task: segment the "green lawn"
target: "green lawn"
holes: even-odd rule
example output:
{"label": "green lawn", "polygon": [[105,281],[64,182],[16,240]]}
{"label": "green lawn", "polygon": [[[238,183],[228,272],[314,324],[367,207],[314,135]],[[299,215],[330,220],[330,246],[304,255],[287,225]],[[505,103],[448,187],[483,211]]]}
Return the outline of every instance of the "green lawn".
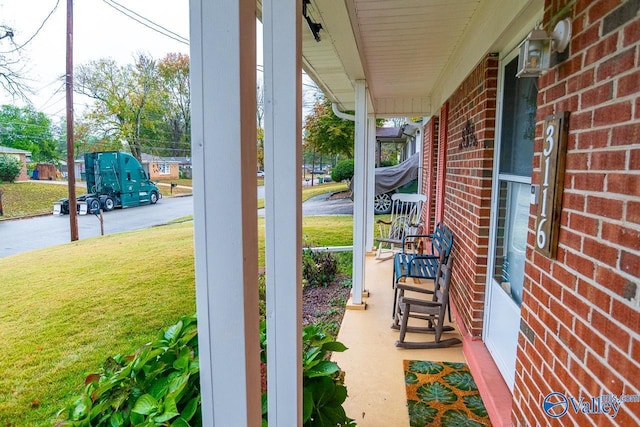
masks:
{"label": "green lawn", "polygon": [[[50,425],[55,413],[79,393],[86,375],[95,371],[109,355],[128,354],[156,335],[160,329],[176,322],[178,317],[195,313],[193,234],[192,220],[160,227],[88,239],[0,259],[1,282],[0,295],[3,305],[0,311],[0,426],[17,426]],[[339,217],[311,217],[303,219],[303,235],[305,240],[321,246],[351,244],[352,217]],[[259,218],[259,264],[264,266],[264,218]]]}

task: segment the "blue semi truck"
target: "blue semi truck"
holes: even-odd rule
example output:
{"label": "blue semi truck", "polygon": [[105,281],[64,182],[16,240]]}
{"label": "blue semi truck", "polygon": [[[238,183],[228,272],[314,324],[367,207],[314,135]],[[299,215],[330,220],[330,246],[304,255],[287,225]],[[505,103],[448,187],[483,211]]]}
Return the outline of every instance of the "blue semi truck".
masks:
{"label": "blue semi truck", "polygon": [[[110,211],[117,207],[126,208],[149,204],[155,204],[161,198],[161,194],[157,186],[151,181],[138,160],[130,154],[118,151],[88,153],[84,155],[87,193],[77,197],[79,213],[96,213],[101,210]],[[53,214],[69,214],[69,199],[61,199],[54,205]],[[86,211],[80,209],[86,204]]]}

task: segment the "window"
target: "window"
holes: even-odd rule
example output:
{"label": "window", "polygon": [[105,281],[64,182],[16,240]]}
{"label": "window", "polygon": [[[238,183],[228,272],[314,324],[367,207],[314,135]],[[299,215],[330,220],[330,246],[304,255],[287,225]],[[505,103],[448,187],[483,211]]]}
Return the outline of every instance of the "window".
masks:
{"label": "window", "polygon": [[159,174],[162,175],[169,175],[171,172],[170,164],[167,162],[159,162],[158,164]]}

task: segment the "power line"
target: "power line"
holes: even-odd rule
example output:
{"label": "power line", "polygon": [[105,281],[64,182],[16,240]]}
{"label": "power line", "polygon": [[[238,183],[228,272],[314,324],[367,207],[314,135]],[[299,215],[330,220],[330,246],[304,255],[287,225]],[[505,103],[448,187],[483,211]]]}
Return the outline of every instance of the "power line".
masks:
{"label": "power line", "polygon": [[[57,0],[55,5],[41,24],[34,34],[25,42],[21,45],[16,47],[12,50],[3,52],[0,52],[0,54],[7,54],[15,52],[21,49],[33,40],[39,33],[42,29],[46,23],[56,10],[59,4],[59,0]],[[13,38],[10,39],[13,40]]]}
{"label": "power line", "polygon": [[122,14],[148,28],[165,36],[185,45],[189,45],[189,40],[186,38],[162,26],[114,1],[115,0],[103,0],[103,2]]}

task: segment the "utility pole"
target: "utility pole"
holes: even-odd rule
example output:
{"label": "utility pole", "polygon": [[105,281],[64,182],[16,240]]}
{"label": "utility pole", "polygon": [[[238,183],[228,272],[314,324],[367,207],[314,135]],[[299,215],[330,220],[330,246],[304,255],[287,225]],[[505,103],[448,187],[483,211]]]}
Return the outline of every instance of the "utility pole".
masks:
{"label": "utility pole", "polygon": [[71,241],[77,241],[79,237],[77,218],[77,207],[75,181],[74,144],[74,124],[73,101],[73,0],[67,0],[67,20],[66,43],[66,114],[67,136],[67,159],[68,181],[69,207],[70,229],[70,235]]}

